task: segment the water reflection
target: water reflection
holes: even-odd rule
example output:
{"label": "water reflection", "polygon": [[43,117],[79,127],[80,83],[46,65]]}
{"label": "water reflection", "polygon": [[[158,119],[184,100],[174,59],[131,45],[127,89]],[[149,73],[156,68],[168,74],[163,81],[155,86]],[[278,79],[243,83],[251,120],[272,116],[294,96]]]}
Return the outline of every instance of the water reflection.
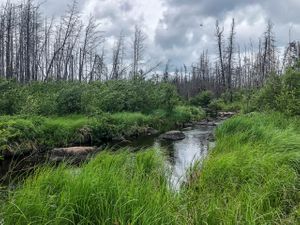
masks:
{"label": "water reflection", "polygon": [[[168,159],[167,164],[171,169],[170,184],[176,189],[180,188],[180,184],[186,180],[186,171],[194,164],[195,160],[203,160],[208,153],[208,148],[209,144],[208,137],[212,133],[214,128],[209,126],[200,126],[188,131],[184,131],[186,138],[182,140],[173,142],[163,141],[156,137],[151,136],[147,137],[143,137],[128,143],[122,143],[111,145],[118,149],[125,146],[137,150],[152,147],[162,147]],[[17,174],[22,174],[26,172],[25,174],[40,163],[44,164],[45,160],[36,160],[36,158],[26,157],[28,158],[5,160],[0,162],[0,183],[4,184],[6,183],[11,185],[13,178],[18,178]],[[11,174],[7,171],[13,172]],[[15,168],[13,170],[9,168]]]}
{"label": "water reflection", "polygon": [[167,158],[168,156],[168,162],[167,162],[171,169],[172,173],[170,179],[170,183],[173,188],[178,189],[182,182],[186,181],[186,172],[194,163],[197,160],[201,161],[207,156],[209,144],[208,137],[212,133],[214,128],[210,126],[200,126],[188,131],[184,131],[186,138],[182,140],[173,142],[162,141],[157,137],[146,137],[140,138],[135,141],[131,143],[123,144],[121,147],[127,146],[138,150],[142,148],[155,147],[161,147],[166,150]]}

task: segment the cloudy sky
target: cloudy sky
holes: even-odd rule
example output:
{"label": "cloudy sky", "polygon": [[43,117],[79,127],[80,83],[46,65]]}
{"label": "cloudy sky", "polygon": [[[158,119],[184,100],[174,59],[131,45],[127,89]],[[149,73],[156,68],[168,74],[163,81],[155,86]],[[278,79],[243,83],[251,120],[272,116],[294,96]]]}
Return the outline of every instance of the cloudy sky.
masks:
{"label": "cloudy sky", "polygon": [[[126,41],[130,42],[135,24],[141,25],[147,36],[146,46],[147,48],[147,56],[153,59],[164,61],[171,60],[171,64],[176,65],[184,63],[189,64],[196,61],[201,51],[208,49],[212,56],[215,52],[215,47],[214,26],[217,19],[224,25],[226,31],[230,26],[231,21],[234,16],[236,23],[236,39],[241,46],[246,45],[252,40],[255,44],[266,28],[266,23],[270,18],[275,25],[274,29],[278,46],[283,46],[289,40],[289,30],[292,30],[292,39],[300,40],[300,0],[186,0],[78,0],[80,9],[83,15],[93,14],[101,24],[101,28],[105,33],[108,48],[121,31],[128,37]],[[57,16],[62,15],[69,1],[67,0],[46,0],[43,6],[45,14]]]}

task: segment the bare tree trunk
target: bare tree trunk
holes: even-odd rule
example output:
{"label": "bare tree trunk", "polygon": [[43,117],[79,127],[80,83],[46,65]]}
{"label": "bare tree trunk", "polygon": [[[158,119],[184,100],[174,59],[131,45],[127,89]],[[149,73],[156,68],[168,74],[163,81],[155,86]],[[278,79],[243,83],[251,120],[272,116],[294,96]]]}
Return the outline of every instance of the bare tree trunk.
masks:
{"label": "bare tree trunk", "polygon": [[229,38],[228,55],[228,72],[227,79],[228,89],[230,93],[230,102],[234,101],[233,100],[232,80],[232,69],[233,57],[233,53],[234,49],[233,44],[235,32],[235,21],[233,18],[232,21],[230,36]]}
{"label": "bare tree trunk", "polygon": [[[146,38],[146,37],[141,28],[137,25],[135,27],[135,31],[133,45],[133,59],[132,74],[134,79],[138,77],[139,76],[140,67],[141,60],[143,60],[143,54],[145,49],[144,42]],[[142,77],[143,75],[144,74],[140,74]]]}
{"label": "bare tree trunk", "polygon": [[217,22],[216,20],[216,33],[218,48],[219,60],[220,62],[221,72],[222,86],[224,91],[226,88],[225,71],[225,69],[223,61],[223,35],[224,29],[223,27],[221,31],[220,29],[218,20]]}

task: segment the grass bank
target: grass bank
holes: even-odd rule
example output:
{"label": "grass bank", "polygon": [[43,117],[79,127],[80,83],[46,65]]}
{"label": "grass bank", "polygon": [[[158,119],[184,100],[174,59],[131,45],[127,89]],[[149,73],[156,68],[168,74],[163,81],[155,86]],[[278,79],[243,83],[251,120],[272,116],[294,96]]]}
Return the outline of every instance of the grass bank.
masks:
{"label": "grass bank", "polygon": [[101,143],[109,141],[116,137],[124,136],[126,138],[135,137],[146,133],[149,127],[156,129],[162,132],[173,128],[182,123],[194,120],[200,120],[205,117],[205,113],[201,110],[195,107],[178,106],[170,113],[164,110],[157,110],[150,114],[146,114],[130,112],[123,112],[111,114],[102,112],[89,116],[79,115],[43,117],[43,116],[0,116],[0,152],[7,154],[11,153],[15,154],[26,153],[38,150],[47,150],[56,147],[63,147],[73,145],[100,145]]}
{"label": "grass bank", "polygon": [[62,166],[57,169],[48,168],[42,169],[29,179],[25,183],[21,188],[10,194],[5,206],[1,209],[5,224],[150,224],[208,224],[213,225],[226,224],[298,224],[300,217],[300,128],[300,122],[298,117],[288,118],[281,114],[275,113],[254,113],[247,115],[237,116],[227,121],[217,129],[217,146],[202,166],[201,170],[195,166],[189,183],[176,193],[169,189],[161,151],[149,150],[134,154],[126,152],[114,153],[104,152],[81,169],[75,170]]}
{"label": "grass bank", "polygon": [[201,172],[196,169],[195,174],[199,176],[192,181],[189,187],[185,189],[189,211],[193,219],[193,224],[298,224],[300,217],[300,124],[299,117],[288,118],[281,114],[273,113],[253,113],[248,115],[239,116],[231,119],[218,128],[216,133],[217,141],[216,147],[205,163]]}
{"label": "grass bank", "polygon": [[102,153],[94,160],[80,170],[71,170],[61,165],[58,169],[45,168],[39,171],[32,178],[27,180],[22,189],[14,193],[11,197],[11,201],[3,208],[5,224],[89,224],[175,224],[181,220],[180,215],[181,208],[179,202],[179,198],[168,190],[163,161],[158,152],[154,150],[134,154],[123,152],[118,154],[108,153]]}

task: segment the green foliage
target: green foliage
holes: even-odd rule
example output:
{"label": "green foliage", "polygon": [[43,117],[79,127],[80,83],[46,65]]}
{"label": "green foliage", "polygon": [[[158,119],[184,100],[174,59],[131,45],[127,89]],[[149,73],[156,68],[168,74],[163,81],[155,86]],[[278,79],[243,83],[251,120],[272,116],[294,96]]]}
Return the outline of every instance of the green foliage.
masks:
{"label": "green foliage", "polygon": [[200,93],[190,100],[190,102],[191,104],[196,106],[200,106],[204,108],[207,108],[213,99],[214,97],[212,92],[210,91],[204,91]]}
{"label": "green foliage", "polygon": [[0,117],[0,152],[7,152],[17,154],[40,150],[47,150],[56,147],[63,147],[73,145],[98,145],[105,141],[109,141],[113,138],[122,136],[126,138],[134,137],[145,134],[148,127],[152,127],[161,131],[166,131],[173,128],[182,123],[188,122],[192,120],[200,120],[205,117],[205,113],[200,109],[194,107],[182,106],[178,106],[170,113],[165,110],[158,110],[148,115],[136,112],[135,113],[125,112],[112,114],[99,111],[88,117],[81,115],[72,115],[60,117],[24,116],[4,116]]}
{"label": "green foliage", "polygon": [[[55,168],[50,167],[41,169],[26,181],[23,186],[10,194],[7,200],[0,210],[0,217],[4,218],[5,224],[149,224],[238,224],[280,224],[291,225],[298,224],[299,219],[300,199],[299,193],[300,185],[300,134],[300,121],[298,117],[288,118],[279,113],[265,114],[254,113],[247,115],[237,116],[225,122],[217,130],[217,145],[205,162],[194,165],[189,182],[176,193],[169,188],[168,175],[161,152],[153,149],[134,153],[123,151],[116,153],[103,152],[90,162],[81,168],[74,168],[63,165]],[[113,115],[109,120],[143,123],[151,118],[127,113]],[[186,113],[187,108],[174,109]]]}
{"label": "green foliage", "polygon": [[217,116],[217,112],[221,110],[222,110],[223,105],[225,104],[223,100],[221,99],[215,99],[208,105],[208,109],[207,110],[209,115],[213,117],[216,117]]}
{"label": "green foliage", "polygon": [[268,111],[272,110],[282,112],[288,115],[300,115],[300,72],[293,69],[289,69],[283,76],[279,77],[274,75],[270,77],[270,78],[262,89],[256,94],[254,96],[251,100],[251,106],[250,111],[260,110],[261,111],[267,110]]}
{"label": "green foliage", "polygon": [[171,113],[165,110],[157,110],[152,113],[153,117],[155,118],[155,122],[153,123],[153,127],[160,130],[161,131],[168,131],[172,129],[174,129],[175,125],[181,125],[186,122],[197,121],[204,119],[206,115],[204,111],[200,108],[188,106],[176,106]]}
{"label": "green foliage", "polygon": [[144,133],[146,128],[155,124],[155,118],[149,115],[145,115],[140,113],[120,113],[112,114],[104,113],[100,113],[93,117],[90,124],[91,129],[92,133],[93,142],[100,143],[104,140],[110,140],[114,137],[118,137],[123,136],[125,137],[138,136]]}
{"label": "green foliage", "polygon": [[56,169],[50,168],[40,169],[32,178],[27,180],[23,187],[10,196],[9,201],[3,210],[3,216],[6,224],[10,225],[33,224],[124,224],[184,224],[183,219],[180,215],[183,209],[180,205],[178,195],[169,191],[162,157],[156,150],[153,149],[134,154],[124,151],[118,154],[103,152],[91,162],[79,170],[62,166]]}
{"label": "green foliage", "polygon": [[57,112],[60,114],[70,114],[81,113],[81,105],[82,107],[81,99],[83,91],[81,87],[80,86],[76,86],[65,90],[64,89],[59,92],[57,99]]}
{"label": "green foliage", "polygon": [[22,103],[22,95],[20,92],[16,92],[16,89],[20,88],[18,87],[20,86],[16,83],[11,81],[11,82],[6,81],[4,80],[0,80],[0,115],[2,114],[6,114],[11,115],[20,110],[21,107],[20,106]]}
{"label": "green foliage", "polygon": [[12,117],[8,116],[3,116],[5,117],[0,117],[0,152],[16,154],[20,154],[34,151],[39,150],[47,149],[59,146],[65,146],[69,144],[75,143],[75,141],[81,142],[78,136],[80,133],[80,128],[84,127],[84,125],[88,123],[87,119],[77,118],[73,117],[73,116],[61,118],[47,118],[35,116],[36,117],[20,116],[16,116]]}
{"label": "green foliage", "polygon": [[[190,185],[185,191],[188,198],[189,205],[188,209],[193,217],[192,224],[297,224],[299,217],[300,198],[299,194],[300,184],[300,156],[299,152],[300,146],[300,139],[299,118],[287,118],[281,114],[263,114],[253,113],[253,114],[236,117],[227,121],[217,129],[217,143],[216,147],[202,167],[201,176],[197,179],[193,180]],[[194,173],[199,173],[197,167]]]}
{"label": "green foliage", "polygon": [[36,149],[36,140],[35,138],[38,134],[36,128],[35,130],[35,125],[34,121],[27,120],[22,118],[15,118],[14,120],[10,120],[9,117],[4,117],[6,118],[2,118],[0,125],[0,152],[5,152],[3,153],[9,152],[12,150],[16,153],[22,152],[26,152],[33,149]]}
{"label": "green foliage", "polygon": [[234,112],[238,111],[242,108],[244,92],[243,94],[241,91],[236,91],[232,93],[233,95],[232,102],[231,102],[227,99],[231,99],[231,93],[225,93],[219,98],[214,98],[213,92],[209,91],[205,91],[200,93],[196,96],[190,100],[191,105],[200,106],[204,108],[209,116],[216,117],[219,111]]}
{"label": "green foliage", "polygon": [[51,82],[45,83],[37,82],[26,85],[20,85],[16,83],[0,80],[0,114],[5,115],[21,114],[38,115],[43,115],[47,116],[52,115],[83,114],[88,115],[100,111],[113,113],[126,111],[131,112],[137,112],[150,113],[154,110],[159,109],[163,109],[171,112],[175,106],[179,104],[179,97],[176,91],[175,86],[169,83],[156,83],[152,81],[148,81],[137,79],[135,80],[116,80],[108,81],[103,83],[97,82],[86,84],[75,82]]}
{"label": "green foliage", "polygon": [[175,107],[178,103],[179,102],[179,98],[176,90],[175,87],[168,83],[164,82],[165,83],[160,84],[160,89],[165,91],[162,92],[161,90],[159,93],[160,98],[158,98],[159,102],[162,107],[160,107],[164,109],[168,112],[166,113],[171,113]]}

